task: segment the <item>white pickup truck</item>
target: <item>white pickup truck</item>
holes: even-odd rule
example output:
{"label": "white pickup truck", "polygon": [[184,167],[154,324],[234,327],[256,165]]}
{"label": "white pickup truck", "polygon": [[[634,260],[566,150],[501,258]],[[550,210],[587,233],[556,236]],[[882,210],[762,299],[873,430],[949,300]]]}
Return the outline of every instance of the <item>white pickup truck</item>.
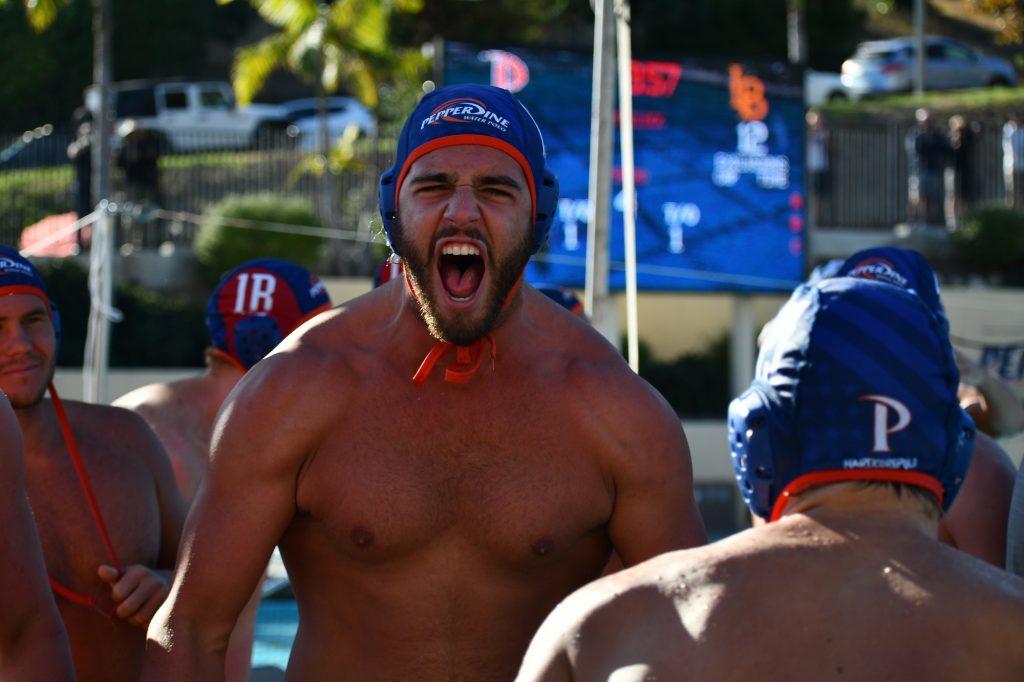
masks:
{"label": "white pickup truck", "polygon": [[[126,81],[112,85],[113,117],[117,123],[132,118],[137,126],[151,130],[161,137],[168,149],[181,152],[220,149],[235,149],[253,146],[265,131],[284,130],[287,125],[286,113],[264,105],[257,110],[239,109],[235,107],[232,89],[227,82],[176,82]],[[99,103],[98,91],[90,86],[85,95],[87,107],[95,114]]]}

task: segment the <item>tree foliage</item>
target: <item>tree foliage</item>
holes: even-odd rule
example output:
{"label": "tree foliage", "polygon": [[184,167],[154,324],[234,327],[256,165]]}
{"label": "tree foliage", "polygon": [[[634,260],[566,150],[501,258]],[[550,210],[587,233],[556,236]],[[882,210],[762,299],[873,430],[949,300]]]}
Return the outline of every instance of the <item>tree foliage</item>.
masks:
{"label": "tree foliage", "polygon": [[1024,0],[963,0],[970,10],[974,12],[991,16],[996,18],[1001,28],[998,41],[1005,44],[1018,44],[1024,42]]}
{"label": "tree foliage", "polygon": [[[83,91],[92,81],[92,0],[50,0],[59,10],[46,30],[38,34],[32,27],[23,0],[0,0],[0,64],[9,65],[0,81],[0,101],[7,103],[0,108],[0,132],[15,132],[46,123],[69,124],[72,111],[83,103]],[[221,7],[210,1],[186,2],[179,0],[114,0],[113,4],[113,75],[116,80],[171,77],[224,79],[227,72],[227,51],[221,46],[232,45],[256,22],[253,10],[244,2],[230,7]],[[36,9],[47,0],[35,0]],[[217,62],[223,52],[226,61]]]}
{"label": "tree foliage", "polygon": [[[336,92],[342,84],[368,106],[377,107],[377,82],[392,75],[396,66],[409,52],[396,49],[389,38],[392,15],[398,12],[418,12],[422,7],[422,0],[335,0],[329,3],[312,0],[249,0],[264,21],[275,28],[276,32],[253,45],[237,50],[233,71],[233,83],[238,101],[243,104],[252,101],[273,71],[284,68],[330,93]],[[234,0],[217,0],[223,5]]]}

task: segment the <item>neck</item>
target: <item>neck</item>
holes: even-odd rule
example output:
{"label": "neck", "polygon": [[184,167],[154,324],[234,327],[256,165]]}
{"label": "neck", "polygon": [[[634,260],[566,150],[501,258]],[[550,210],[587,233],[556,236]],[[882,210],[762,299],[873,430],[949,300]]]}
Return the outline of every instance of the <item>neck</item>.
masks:
{"label": "neck", "polygon": [[937,538],[938,520],[921,511],[920,502],[908,495],[897,496],[893,491],[885,489],[864,489],[841,483],[826,486],[808,491],[788,504],[778,522],[785,526],[802,519],[829,526],[851,529],[885,528],[887,536],[901,531]]}
{"label": "neck", "polygon": [[242,369],[226,362],[213,360],[201,377],[203,388],[201,395],[204,402],[204,411],[208,414],[211,424],[224,401],[240,380],[244,377],[245,373]]}

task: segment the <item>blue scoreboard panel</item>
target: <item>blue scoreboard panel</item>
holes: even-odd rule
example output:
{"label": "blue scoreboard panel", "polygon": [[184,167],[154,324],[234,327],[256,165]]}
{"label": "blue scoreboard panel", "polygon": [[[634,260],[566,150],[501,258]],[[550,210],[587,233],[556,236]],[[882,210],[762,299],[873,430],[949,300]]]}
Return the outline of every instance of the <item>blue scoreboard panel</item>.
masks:
{"label": "blue scoreboard panel", "polygon": [[[802,277],[804,240],[803,179],[804,111],[800,74],[786,65],[685,59],[632,62],[637,226],[638,287],[648,290],[725,291],[789,291]],[[509,48],[492,49],[449,42],[444,52],[444,83],[489,83],[514,91],[533,113],[545,137],[549,164],[560,180],[560,198],[549,244],[529,265],[527,280],[582,288],[585,274],[592,65],[590,53]],[[613,170],[610,287],[625,288],[621,174],[617,159]]]}

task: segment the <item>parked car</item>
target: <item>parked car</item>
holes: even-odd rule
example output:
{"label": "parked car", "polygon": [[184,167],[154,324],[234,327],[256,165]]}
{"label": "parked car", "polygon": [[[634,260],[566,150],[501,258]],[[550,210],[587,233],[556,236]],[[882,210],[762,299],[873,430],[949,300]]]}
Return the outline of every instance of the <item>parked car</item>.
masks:
{"label": "parked car", "polygon": [[[343,133],[350,124],[356,125],[362,134],[372,135],[376,133],[377,125],[372,112],[358,100],[351,97],[326,97],[327,123],[329,143],[333,144]],[[290,122],[288,130],[296,139],[296,145],[299,149],[316,150],[319,146],[320,133],[319,104],[317,98],[305,98],[285,102],[279,105]]]}
{"label": "parked car", "polygon": [[843,84],[839,73],[824,72],[806,69],[804,73],[804,97],[805,103],[809,108],[831,102],[850,99],[847,89]]}
{"label": "parked car", "polygon": [[74,138],[72,131],[57,129],[51,124],[46,124],[27,131],[0,149],[0,170],[61,165],[68,163],[67,148]]}
{"label": "parked car", "polygon": [[[165,82],[142,80],[116,83],[112,86],[114,119],[119,123],[131,118],[137,126],[154,131],[160,136],[167,149],[177,151],[196,151],[212,149],[233,149],[249,147],[255,143],[263,131],[275,128],[283,129],[287,124],[283,111],[262,109],[258,111],[236,108],[232,88],[227,82]],[[86,90],[86,105],[96,116],[99,100],[98,93],[93,86]]]}
{"label": "parked car", "polygon": [[[924,89],[936,90],[994,86],[1012,86],[1016,81],[1016,74],[1011,64],[1005,60],[984,55],[958,42],[944,38],[928,36],[924,42],[925,52]],[[842,64],[842,83],[855,98],[867,95],[908,91],[912,89],[914,80],[915,50],[913,37],[902,37],[897,39],[864,42],[858,46],[853,56]]]}

